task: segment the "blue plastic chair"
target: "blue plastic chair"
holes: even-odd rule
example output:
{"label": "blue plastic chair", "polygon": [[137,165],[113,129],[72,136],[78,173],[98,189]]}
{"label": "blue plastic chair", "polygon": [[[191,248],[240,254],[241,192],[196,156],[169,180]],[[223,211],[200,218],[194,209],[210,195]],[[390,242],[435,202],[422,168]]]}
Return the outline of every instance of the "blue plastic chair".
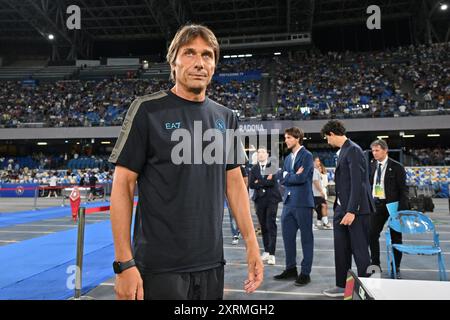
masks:
{"label": "blue plastic chair", "polygon": [[[406,254],[423,255],[431,256],[436,255],[438,256],[439,275],[441,281],[447,281],[447,276],[439,242],[439,235],[436,231],[434,224],[431,219],[422,213],[415,211],[407,210],[401,211],[397,211],[398,203],[393,203],[387,205],[390,216],[388,220],[388,226],[398,232],[405,234],[416,234],[433,233],[433,245],[416,245],[392,244],[389,227],[385,233],[387,250],[387,265],[388,271],[392,278],[396,279],[396,273],[395,260],[393,252],[394,249]],[[391,271],[391,265],[393,270]]]}

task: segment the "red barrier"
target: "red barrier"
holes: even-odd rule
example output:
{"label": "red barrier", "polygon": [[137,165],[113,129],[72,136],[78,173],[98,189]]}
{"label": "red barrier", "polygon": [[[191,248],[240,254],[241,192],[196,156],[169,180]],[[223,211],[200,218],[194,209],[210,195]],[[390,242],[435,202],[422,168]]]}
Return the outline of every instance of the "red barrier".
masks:
{"label": "red barrier", "polygon": [[[94,213],[97,212],[109,211],[110,210],[110,206],[99,206],[101,207],[87,208],[86,209],[85,213],[88,214]],[[136,201],[134,201],[133,204],[133,206],[136,206],[138,202]]]}
{"label": "red barrier", "polygon": [[74,187],[69,197],[71,205],[72,213],[72,218],[75,223],[77,220],[77,216],[80,205],[81,200],[81,196],[78,187]]}

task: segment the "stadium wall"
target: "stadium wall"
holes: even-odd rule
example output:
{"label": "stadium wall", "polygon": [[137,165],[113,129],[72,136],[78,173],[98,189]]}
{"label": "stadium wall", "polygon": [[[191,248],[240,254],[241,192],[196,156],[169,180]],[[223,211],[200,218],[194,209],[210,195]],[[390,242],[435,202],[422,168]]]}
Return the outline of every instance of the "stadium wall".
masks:
{"label": "stadium wall", "polygon": [[[372,118],[342,119],[348,132],[365,132],[388,131],[417,130],[442,129],[450,129],[450,115],[442,115],[440,116],[424,116],[410,117],[388,118]],[[104,138],[117,138],[120,131],[120,125],[113,127],[74,127],[52,128],[22,128],[0,129],[0,140],[39,139]],[[329,120],[319,120],[297,121],[283,120],[285,121],[247,121],[239,123],[242,133],[250,135],[258,132],[256,131],[278,129],[282,133],[284,129],[295,126],[301,127],[305,133],[320,133],[321,128]]]}

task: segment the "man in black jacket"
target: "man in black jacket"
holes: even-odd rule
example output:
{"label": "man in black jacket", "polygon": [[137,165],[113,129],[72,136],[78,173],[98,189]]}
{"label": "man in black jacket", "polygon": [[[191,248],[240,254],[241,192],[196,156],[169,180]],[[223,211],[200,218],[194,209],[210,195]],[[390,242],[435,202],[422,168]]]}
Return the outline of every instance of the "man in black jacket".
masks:
{"label": "man in black jacket", "polygon": [[370,265],[369,242],[369,230],[370,216],[375,210],[370,186],[367,161],[361,147],[346,137],[346,130],[342,122],[338,120],[330,120],[322,129],[322,134],[326,137],[328,142],[331,146],[340,148],[335,174],[336,199],[334,205],[334,215],[333,222],[336,280],[336,287],[325,290],[323,294],[332,297],[343,297],[346,283],[347,273],[352,264],[352,255],[357,266],[358,277],[368,277],[367,270]]}
{"label": "man in black jacket", "polygon": [[[380,249],[379,240],[380,234],[389,216],[386,204],[392,202],[399,202],[399,206],[398,210],[405,210],[409,209],[408,198],[408,188],[406,184],[406,173],[404,167],[398,162],[388,157],[388,144],[383,140],[376,140],[371,144],[371,148],[374,158],[371,162],[369,180],[372,187],[372,194],[376,207],[376,214],[371,215],[370,224],[370,240],[371,264],[380,266]],[[392,243],[397,244],[402,244],[402,234],[390,228]],[[400,278],[400,265],[402,253],[394,249],[394,256],[397,273],[397,277]]]}
{"label": "man in black jacket", "polygon": [[267,261],[269,265],[275,265],[275,255],[277,231],[276,217],[277,215],[278,203],[282,201],[279,185],[275,176],[266,173],[273,163],[268,162],[268,153],[266,149],[262,147],[257,150],[257,155],[258,163],[252,167],[250,178],[250,188],[254,189],[253,199],[255,203],[256,212],[261,228],[265,253],[261,256],[263,261]]}

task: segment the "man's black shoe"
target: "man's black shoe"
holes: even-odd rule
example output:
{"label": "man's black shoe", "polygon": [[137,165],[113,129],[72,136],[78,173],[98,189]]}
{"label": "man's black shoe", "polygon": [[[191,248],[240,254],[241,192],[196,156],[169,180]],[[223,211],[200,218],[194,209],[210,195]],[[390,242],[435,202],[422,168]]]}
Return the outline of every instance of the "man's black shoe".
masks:
{"label": "man's black shoe", "polygon": [[298,273],[296,268],[285,269],[281,274],[277,275],[275,275],[274,278],[276,280],[284,280],[295,279],[298,277]]}
{"label": "man's black shoe", "polygon": [[400,269],[397,269],[396,272],[396,277],[394,277],[394,273],[392,272],[391,274],[391,278],[402,279],[400,271]]}
{"label": "man's black shoe", "polygon": [[294,284],[297,286],[304,286],[311,282],[311,279],[309,275],[300,274],[296,280]]}

